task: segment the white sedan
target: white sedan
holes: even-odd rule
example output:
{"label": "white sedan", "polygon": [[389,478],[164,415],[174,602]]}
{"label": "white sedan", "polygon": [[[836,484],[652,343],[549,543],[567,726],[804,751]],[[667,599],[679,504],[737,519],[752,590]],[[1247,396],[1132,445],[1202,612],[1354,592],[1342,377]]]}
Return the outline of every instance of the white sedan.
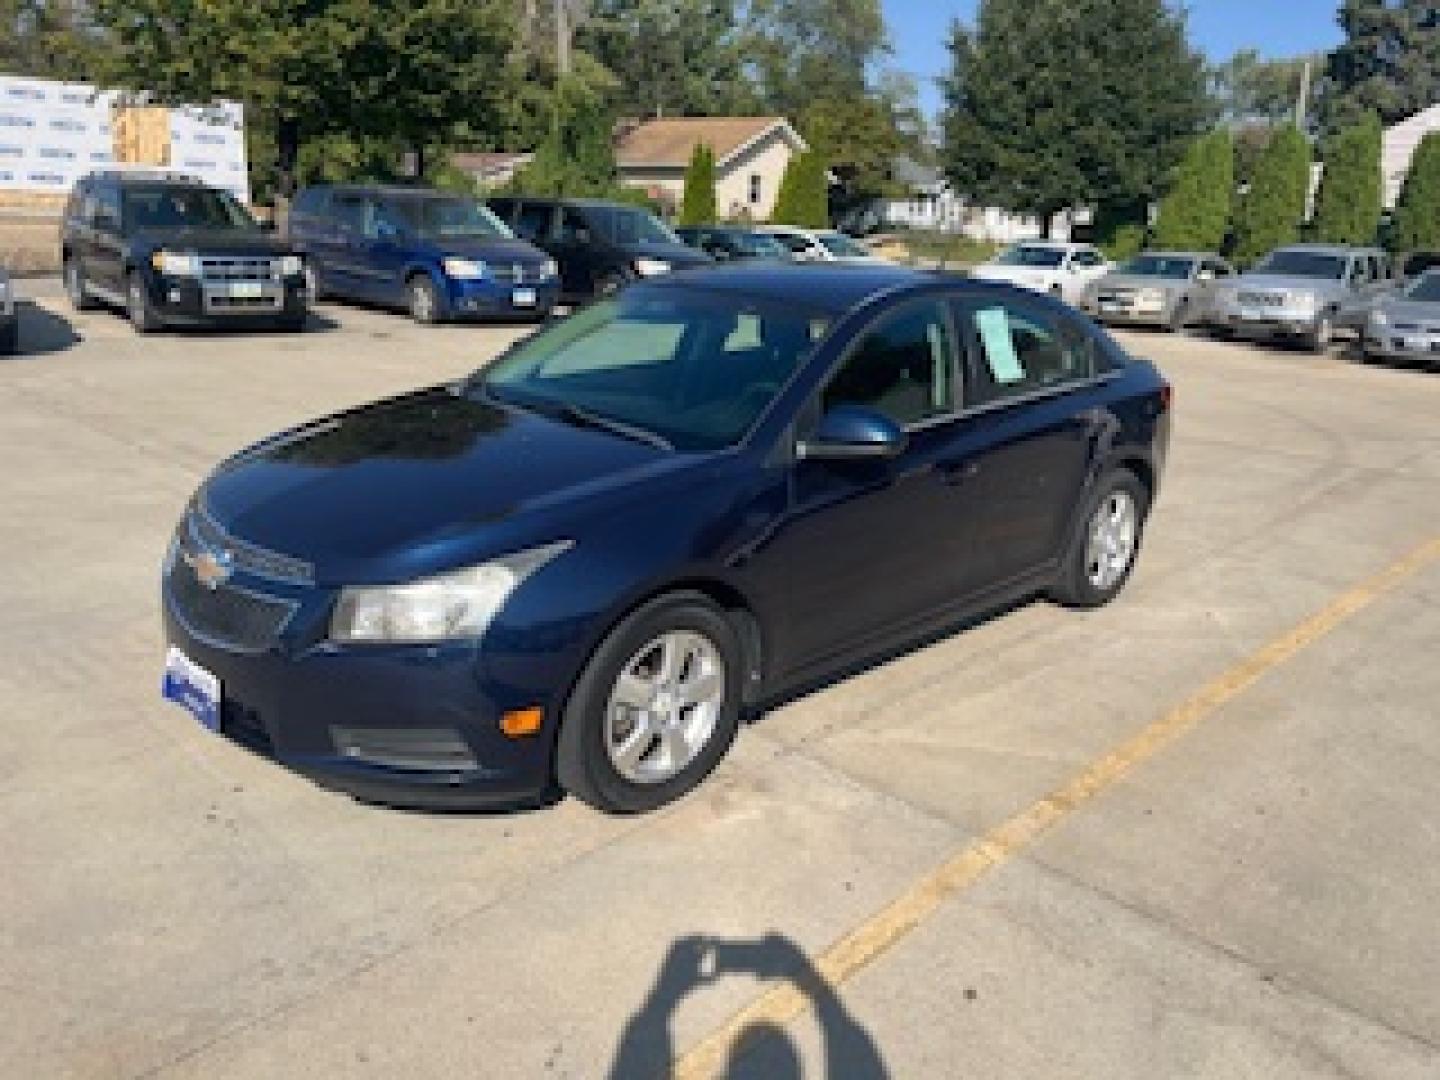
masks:
{"label": "white sedan", "polygon": [[1087,286],[1107,274],[1113,267],[1094,245],[1051,241],[1032,241],[1015,245],[988,262],[972,268],[971,276],[978,279],[1008,283],[1038,292],[1049,293],[1073,305],[1079,304]]}
{"label": "white sedan", "polygon": [[772,238],[786,248],[793,260],[807,262],[831,262],[861,264],[888,264],[889,260],[877,256],[861,243],[848,235],[836,230],[815,230],[789,226],[772,225],[755,229],[757,234]]}

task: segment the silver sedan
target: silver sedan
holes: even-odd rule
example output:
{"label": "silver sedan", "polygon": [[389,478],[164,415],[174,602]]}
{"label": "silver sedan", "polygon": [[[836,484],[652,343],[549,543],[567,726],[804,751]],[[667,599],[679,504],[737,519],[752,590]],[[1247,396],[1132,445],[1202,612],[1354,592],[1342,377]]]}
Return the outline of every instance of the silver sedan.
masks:
{"label": "silver sedan", "polygon": [[1440,267],[1427,271],[1397,289],[1374,297],[1365,312],[1361,336],[1362,354],[1367,359],[1415,363],[1440,371]]}
{"label": "silver sedan", "polygon": [[1087,287],[1082,299],[1082,309],[1106,325],[1154,325],[1178,332],[1186,326],[1207,324],[1211,318],[1216,284],[1231,277],[1233,271],[1229,264],[1216,255],[1196,252],[1144,252],[1128,261]]}

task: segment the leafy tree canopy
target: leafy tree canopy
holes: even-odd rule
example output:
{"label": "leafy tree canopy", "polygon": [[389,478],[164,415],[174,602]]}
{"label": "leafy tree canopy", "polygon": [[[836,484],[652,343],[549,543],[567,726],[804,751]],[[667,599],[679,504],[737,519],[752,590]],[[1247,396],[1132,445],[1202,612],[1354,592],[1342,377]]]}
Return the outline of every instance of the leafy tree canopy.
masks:
{"label": "leafy tree canopy", "polygon": [[1303,222],[1310,185],[1311,152],[1309,143],[1296,127],[1287,126],[1276,133],[1258,162],[1250,189],[1239,205],[1235,226],[1235,258],[1243,264],[1251,263],[1274,248],[1298,240]]}
{"label": "leafy tree canopy", "polygon": [[1325,74],[1326,90],[1324,108],[1325,126],[1331,133],[1354,124],[1373,111],[1387,125],[1417,113],[1440,100],[1440,10],[1432,0],[1342,0],[1338,18],[1347,40],[1329,56]]}
{"label": "leafy tree canopy", "polygon": [[1234,188],[1234,145],[1229,131],[1222,128],[1203,136],[1191,144],[1176,173],[1174,182],[1161,204],[1155,225],[1153,242],[1156,247],[1173,250],[1219,251],[1225,242],[1230,223]]}
{"label": "leafy tree canopy", "polygon": [[1375,243],[1381,216],[1383,200],[1383,182],[1381,164],[1383,133],[1379,118],[1374,114],[1369,114],[1357,124],[1341,131],[1327,141],[1323,154],[1324,170],[1311,230],[1314,240],[1360,246]]}
{"label": "leafy tree canopy", "polygon": [[681,225],[700,225],[713,224],[717,218],[716,179],[714,153],[707,144],[696,144],[686,173],[680,219]]}

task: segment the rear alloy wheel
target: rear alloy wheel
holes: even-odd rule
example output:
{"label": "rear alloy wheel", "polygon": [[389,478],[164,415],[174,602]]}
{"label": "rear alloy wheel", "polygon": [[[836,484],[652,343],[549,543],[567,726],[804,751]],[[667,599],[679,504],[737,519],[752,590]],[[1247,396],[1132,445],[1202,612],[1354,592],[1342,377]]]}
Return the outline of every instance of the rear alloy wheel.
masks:
{"label": "rear alloy wheel", "polygon": [[1173,334],[1182,332],[1187,326],[1189,319],[1189,301],[1183,298],[1176,303],[1167,324],[1166,329]]}
{"label": "rear alloy wheel", "polygon": [[63,281],[68,300],[74,310],[79,311],[90,310],[96,308],[96,303],[89,295],[83,270],[77,257],[71,255],[65,259],[63,266]]}
{"label": "rear alloy wheel", "polygon": [[155,311],[140,273],[133,270],[127,277],[126,290],[126,309],[129,320],[136,332],[143,334],[150,333],[161,328],[161,319]]}
{"label": "rear alloy wheel", "polygon": [[577,683],[565,710],[556,753],[556,775],[563,789],[606,813],[631,814],[651,811],[689,792],[711,772],[733,742],[739,719],[741,651],[734,628],[725,614],[700,595],[682,594],[647,604],[622,622],[599,647]]}
{"label": "rear alloy wheel", "polygon": [[1086,506],[1077,535],[1073,538],[1051,593],[1053,599],[1068,606],[1083,608],[1097,607],[1109,602],[1121,591],[1133,569],[1139,550],[1150,499],[1148,491],[1135,474],[1126,469],[1118,469],[1106,474],[1097,484]]}
{"label": "rear alloy wheel", "polygon": [[408,305],[411,316],[419,324],[432,325],[440,321],[440,302],[438,293],[433,283],[428,276],[422,274],[411,278],[408,284]]}

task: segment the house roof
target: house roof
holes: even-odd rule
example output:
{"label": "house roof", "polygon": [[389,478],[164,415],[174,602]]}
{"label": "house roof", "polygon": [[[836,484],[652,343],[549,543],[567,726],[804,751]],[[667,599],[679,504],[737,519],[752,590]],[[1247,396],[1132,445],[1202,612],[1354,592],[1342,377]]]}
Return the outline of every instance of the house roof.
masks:
{"label": "house roof", "polygon": [[514,152],[461,152],[450,155],[453,166],[465,171],[483,173],[490,173],[514,168],[528,163],[534,155],[530,153]]}
{"label": "house roof", "polygon": [[807,144],[785,118],[771,117],[684,117],[654,119],[642,123],[620,136],[615,147],[617,161],[621,166],[686,167],[697,145],[708,144],[714,152],[717,166],[722,168],[744,151],[777,130],[797,150],[807,149]]}

